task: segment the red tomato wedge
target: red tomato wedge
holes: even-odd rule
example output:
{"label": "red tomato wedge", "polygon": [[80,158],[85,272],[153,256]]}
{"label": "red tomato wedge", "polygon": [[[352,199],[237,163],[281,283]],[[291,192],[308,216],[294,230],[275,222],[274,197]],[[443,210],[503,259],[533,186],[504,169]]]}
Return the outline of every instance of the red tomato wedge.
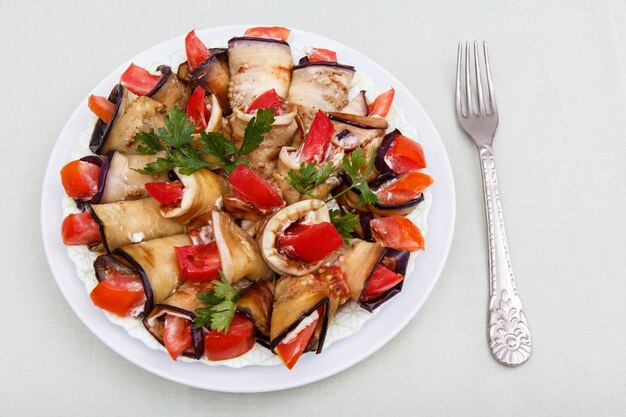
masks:
{"label": "red tomato wedge", "polygon": [[106,280],[99,283],[91,292],[90,297],[95,305],[105,310],[122,317],[133,315],[139,307],[145,303],[145,295],[143,286],[140,278],[135,275],[125,275],[117,273],[111,273]]}
{"label": "red tomato wedge", "polygon": [[368,283],[361,296],[361,301],[368,301],[376,298],[380,296],[403,280],[403,276],[392,271],[382,265],[379,264],[374,270],[370,279],[369,279]]}
{"label": "red tomato wedge", "polygon": [[399,250],[407,250],[411,252],[424,249],[425,245],[424,239],[420,230],[414,223],[407,218],[402,216],[390,216],[371,220],[370,225],[373,230],[380,238],[384,246]]}
{"label": "red tomato wedge", "polygon": [[191,347],[193,343],[191,332],[191,321],[187,319],[168,314],[166,315],[164,323],[163,338],[165,347],[173,360],[176,360],[183,352]]}
{"label": "red tomato wedge", "polygon": [[336,52],[327,49],[317,48],[311,48],[308,57],[309,62],[321,62],[319,61],[328,62],[337,62],[337,56]]}
{"label": "red tomato wedge", "polygon": [[246,113],[252,114],[261,108],[273,108],[275,117],[279,115],[281,107],[280,98],[276,92],[274,88],[263,93],[256,97],[248,107]]}
{"label": "red tomato wedge", "polygon": [[130,91],[139,96],[144,96],[154,89],[160,80],[162,76],[153,74],[143,68],[132,63],[125,71],[120,78],[120,82]]}
{"label": "red tomato wedge", "polygon": [[99,166],[85,161],[76,160],[70,162],[61,169],[60,173],[61,177],[61,181],[67,195],[72,198],[79,199],[88,199],[92,197],[97,193],[100,173],[101,169]]}
{"label": "red tomato wedge", "polygon": [[282,41],[286,41],[290,34],[290,30],[286,28],[274,26],[275,27],[258,27],[247,29],[245,33],[244,32],[244,37],[265,38],[273,39]]}
{"label": "red tomato wedge", "polygon": [[311,226],[303,230],[286,235],[279,239],[278,246],[290,257],[308,263],[315,263],[325,258],[338,249],[343,246],[343,241],[341,236],[334,226],[328,222],[311,225]]}
{"label": "red tomato wedge", "polygon": [[375,191],[375,193],[378,197],[380,204],[387,205],[398,205],[406,203],[420,195],[424,190],[434,182],[433,178],[426,174],[421,172],[413,172],[404,175],[395,180],[391,181],[387,184]]}
{"label": "red tomato wedge", "polygon": [[334,133],[334,128],[331,121],[325,113],[320,110],[316,115],[312,124],[304,140],[300,157],[300,162],[310,162],[314,161],[319,164],[323,160]]}
{"label": "red tomato wedge", "polygon": [[91,111],[105,123],[109,123],[112,117],[113,113],[115,109],[115,104],[111,102],[105,97],[99,96],[90,95],[88,101],[88,106]]}
{"label": "red tomato wedge", "polygon": [[183,279],[196,282],[206,281],[216,279],[220,277],[218,272],[221,268],[221,262],[218,249],[216,242],[212,242],[208,244],[183,246],[184,247],[175,247]]}
{"label": "red tomato wedge", "polygon": [[398,134],[389,146],[384,158],[385,161],[393,171],[395,174],[403,174],[417,171],[427,167],[426,162],[422,146],[418,143],[402,135]]}
{"label": "red tomato wedge", "polygon": [[190,71],[194,70],[212,56],[211,52],[207,49],[203,42],[199,39],[195,33],[195,30],[191,30],[186,36],[185,41],[185,50]]}
{"label": "red tomato wedge", "polygon": [[323,312],[323,307],[321,307],[317,310],[319,317],[315,319],[307,326],[298,333],[294,339],[286,343],[282,342],[276,346],[275,351],[281,360],[289,370],[290,368],[291,370],[303,353],[313,334],[320,317]]}
{"label": "red tomato wedge", "polygon": [[227,331],[225,332],[219,332],[215,330],[211,330],[205,333],[205,354],[207,359],[215,361],[230,359],[238,357],[249,351],[254,346],[255,340],[255,326],[247,317],[239,313],[236,313]]}
{"label": "red tomato wedge", "polygon": [[235,195],[242,200],[250,203],[259,209],[266,210],[282,206],[285,203],[278,191],[267,181],[261,177],[252,170],[243,164],[239,164],[230,176],[228,182],[233,188]]}
{"label": "red tomato wedge", "polygon": [[188,101],[186,110],[189,120],[195,123],[196,131],[205,130],[207,126],[210,117],[210,113],[207,107],[204,99],[205,97],[205,90],[200,86],[195,88]]}
{"label": "red tomato wedge", "polygon": [[100,228],[89,213],[84,212],[77,214],[70,214],[62,221],[62,239],[65,245],[77,245],[94,244],[101,241]]}
{"label": "red tomato wedge", "polygon": [[182,200],[183,196],[184,186],[181,181],[174,181],[170,182],[154,182],[146,183],[145,187],[148,193],[156,200],[165,206],[178,206]]}
{"label": "red tomato wedge", "polygon": [[392,87],[391,89],[379,95],[373,102],[368,105],[369,112],[368,116],[375,116],[386,117],[393,101],[395,93],[395,91]]}

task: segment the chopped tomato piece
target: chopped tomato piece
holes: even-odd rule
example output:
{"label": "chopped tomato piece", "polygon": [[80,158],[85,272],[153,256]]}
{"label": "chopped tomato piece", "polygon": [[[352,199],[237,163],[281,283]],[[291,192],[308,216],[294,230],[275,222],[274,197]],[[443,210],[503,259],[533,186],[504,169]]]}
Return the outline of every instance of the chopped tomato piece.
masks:
{"label": "chopped tomato piece", "polygon": [[343,246],[343,240],[341,236],[334,226],[329,221],[312,225],[304,230],[286,235],[279,239],[279,247],[290,257],[304,262],[313,263],[320,261],[338,249]]}
{"label": "chopped tomato piece", "polygon": [[121,76],[120,81],[128,90],[139,96],[144,96],[153,90],[161,79],[160,75],[151,74],[150,72],[143,68],[132,63]]}
{"label": "chopped tomato piece", "polygon": [[309,62],[317,62],[321,61],[328,62],[337,62],[337,56],[336,52],[327,49],[317,48],[311,48],[308,57]]}
{"label": "chopped tomato piece", "polygon": [[233,188],[235,195],[242,200],[250,203],[261,210],[266,210],[282,206],[285,202],[276,189],[267,181],[261,177],[252,170],[243,164],[239,164],[230,176],[228,182]]}
{"label": "chopped tomato piece", "polygon": [[70,214],[62,221],[62,239],[65,245],[79,245],[94,244],[100,242],[101,238],[99,226],[88,212],[84,212],[77,214]]}
{"label": "chopped tomato piece", "polygon": [[255,340],[255,326],[247,317],[239,313],[236,313],[227,331],[225,332],[219,332],[215,330],[210,330],[205,333],[205,354],[207,359],[215,361],[224,360],[238,357],[249,351],[254,346]]}
{"label": "chopped tomato piece", "polygon": [[85,161],[75,160],[65,165],[60,171],[61,181],[67,195],[72,198],[79,199],[88,199],[94,196],[97,192],[99,179],[101,168],[97,165]]}
{"label": "chopped tomato piece", "polygon": [[378,197],[380,203],[384,205],[397,205],[406,203],[420,195],[424,190],[434,182],[433,178],[426,174],[421,172],[411,172],[400,177],[396,180],[393,180],[374,192]]}
{"label": "chopped tomato piece", "polygon": [[369,112],[368,116],[375,116],[386,117],[388,113],[394,98],[395,91],[392,87],[391,89],[379,95],[373,102],[368,105]]}
{"label": "chopped tomato piece", "polygon": [[274,88],[261,94],[255,98],[249,106],[246,113],[251,114],[255,112],[261,108],[274,108],[274,115],[277,116],[280,114],[281,105],[280,98],[276,92]]}
{"label": "chopped tomato piece", "polygon": [[395,174],[403,174],[417,171],[426,167],[426,162],[423,149],[421,145],[415,141],[408,138],[398,133],[389,147],[384,158],[386,162]]}
{"label": "chopped tomato piece", "polygon": [[204,99],[205,97],[205,90],[201,86],[197,86],[189,98],[186,110],[189,120],[195,123],[196,131],[205,130],[206,128],[210,117],[210,113],[207,107]]}
{"label": "chopped tomato piece", "polygon": [[379,264],[374,270],[368,282],[368,283],[361,296],[361,301],[366,301],[374,299],[380,296],[403,280],[404,277],[400,274],[395,273],[384,266]]}
{"label": "chopped tomato piece", "polygon": [[208,244],[194,245],[179,247],[175,247],[183,279],[196,282],[206,281],[216,279],[220,277],[218,272],[221,268],[221,262],[218,249],[216,242],[212,242]]}
{"label": "chopped tomato piece", "polygon": [[143,285],[140,278],[135,275],[125,275],[118,273],[111,273],[105,281],[98,283],[91,293],[90,297],[95,305],[105,310],[122,317],[136,315],[138,310],[145,302],[145,295]]}
{"label": "chopped tomato piece", "polygon": [[327,282],[330,286],[331,293],[335,296],[344,301],[350,297],[350,290],[347,285],[346,278],[340,266],[336,265],[324,265],[317,271],[317,275],[323,280]]}
{"label": "chopped tomato piece", "polygon": [[245,33],[244,32],[244,37],[265,38],[275,39],[277,40],[286,41],[290,34],[290,30],[286,28],[282,27],[275,27],[258,27],[247,29]]}
{"label": "chopped tomato piece", "polygon": [[169,314],[166,314],[164,323],[163,338],[165,347],[173,360],[176,360],[183,352],[192,347],[193,343],[191,332],[191,321],[187,319]]}
{"label": "chopped tomato piece", "polygon": [[170,182],[151,182],[145,184],[146,191],[156,200],[165,206],[178,206],[183,199],[184,186],[181,181],[174,181]]}
{"label": "chopped tomato piece", "polygon": [[315,117],[305,138],[300,157],[300,162],[310,162],[314,161],[319,164],[323,160],[334,133],[334,128],[332,123],[328,117],[323,111],[319,110]]}
{"label": "chopped tomato piece", "polygon": [[314,332],[320,317],[323,313],[323,306],[317,309],[318,314],[318,318],[314,319],[310,324],[303,329],[291,340],[287,342],[282,342],[277,345],[275,349],[278,356],[288,369],[292,369],[305,350]]}
{"label": "chopped tomato piece", "polygon": [[185,42],[185,48],[189,69],[191,72],[203,63],[212,56],[211,52],[209,51],[203,43],[197,36],[194,29],[186,35]]}
{"label": "chopped tomato piece", "polygon": [[420,230],[412,221],[405,217],[401,216],[391,216],[371,220],[370,225],[373,230],[380,238],[384,246],[399,250],[407,250],[411,252],[424,249],[424,239]]}
{"label": "chopped tomato piece", "polygon": [[304,224],[299,222],[297,223],[293,223],[286,228],[283,233],[285,236],[290,235],[298,234],[311,227],[312,225],[308,224]]}
{"label": "chopped tomato piece", "polygon": [[91,111],[105,123],[109,123],[112,117],[113,113],[115,109],[115,104],[111,102],[105,97],[99,96],[90,95],[88,102],[88,106]]}

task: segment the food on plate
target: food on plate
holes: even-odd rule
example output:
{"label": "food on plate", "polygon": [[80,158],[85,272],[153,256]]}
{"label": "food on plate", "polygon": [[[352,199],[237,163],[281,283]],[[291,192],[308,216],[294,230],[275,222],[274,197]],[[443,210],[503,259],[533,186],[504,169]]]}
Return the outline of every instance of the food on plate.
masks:
{"label": "food on plate", "polygon": [[331,321],[346,303],[371,312],[402,291],[411,252],[425,250],[423,232],[407,217],[423,200],[434,180],[427,173],[423,146],[393,127],[388,117],[396,91],[392,87],[378,96],[351,87],[357,69],[342,62],[336,51],[318,47],[307,48],[298,65],[294,66],[288,28],[256,27],[228,41],[228,48],[207,48],[216,40],[202,39],[192,29],[184,41],[185,59],[175,74],[169,65],[160,65],[152,72],[132,62],[108,97],[90,95],[88,105],[97,118],[89,145],[93,154],[69,162],[61,170],[61,184],[80,212],[69,212],[61,226],[61,238],[66,245],[86,245],[93,254],[96,284],[90,292],[92,303],[112,315],[140,322],[175,361],[183,357],[220,362],[238,357],[254,349],[267,349],[291,370],[306,352],[322,352]]}

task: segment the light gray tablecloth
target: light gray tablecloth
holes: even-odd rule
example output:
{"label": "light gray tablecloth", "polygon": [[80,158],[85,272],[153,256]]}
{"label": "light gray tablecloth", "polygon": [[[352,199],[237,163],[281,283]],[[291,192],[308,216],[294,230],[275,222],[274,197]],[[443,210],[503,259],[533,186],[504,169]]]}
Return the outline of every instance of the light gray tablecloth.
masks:
{"label": "light gray tablecloth", "polygon": [[[2,140],[0,220],[1,260],[0,416],[220,415],[319,416],[323,415],[614,416],[626,414],[626,165],[626,2],[614,1],[491,1],[347,2],[320,0],[313,2],[243,1],[76,1],[38,2],[25,0],[3,3],[0,13],[0,125]],[[59,131],[79,101],[110,71],[146,47],[197,28],[242,23],[277,24],[316,32],[352,46],[382,64],[411,90],[432,118],[448,150],[455,174],[458,206],[455,238],[446,268],[430,299],[406,329],[376,354],[351,369],[313,385],[278,393],[251,395],[228,395],[196,390],[163,380],[130,364],[93,336],[71,311],[55,285],[44,256],[39,229],[39,201],[44,167]],[[536,346],[529,363],[517,369],[507,369],[492,360],[486,345],[487,257],[480,176],[475,148],[459,129],[453,112],[453,81],[458,40],[489,40],[500,115],[495,144],[508,235],[518,282]]]}

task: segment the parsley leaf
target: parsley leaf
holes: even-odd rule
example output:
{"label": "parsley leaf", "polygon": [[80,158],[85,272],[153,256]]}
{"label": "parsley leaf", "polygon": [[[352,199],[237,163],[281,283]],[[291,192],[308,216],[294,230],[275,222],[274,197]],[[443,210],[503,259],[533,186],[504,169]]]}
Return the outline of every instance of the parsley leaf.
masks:
{"label": "parsley leaf", "polygon": [[255,116],[249,121],[245,129],[243,142],[239,151],[238,154],[243,155],[248,154],[259,147],[263,140],[265,134],[270,131],[275,120],[274,115],[274,108],[262,108],[257,111]]}
{"label": "parsley leaf", "polygon": [[359,221],[356,215],[352,213],[348,213],[342,217],[340,210],[336,209],[331,209],[329,212],[331,222],[336,229],[343,238],[344,244],[349,245],[349,239],[353,237],[351,234],[359,223]]}
{"label": "parsley leaf", "polygon": [[177,148],[189,143],[192,139],[192,135],[195,129],[195,123],[189,120],[186,114],[176,107],[173,107],[164,120],[167,129],[161,128],[158,129],[160,139],[173,147]]}
{"label": "parsley leaf", "polygon": [[211,162],[204,161],[201,157],[189,143],[184,146],[170,150],[168,153],[170,161],[177,167],[179,167],[180,174],[189,175],[202,168],[206,168],[212,166]]}
{"label": "parsley leaf", "polygon": [[196,316],[193,320],[195,328],[205,327],[219,331],[227,331],[232,320],[236,312],[239,296],[237,292],[226,279],[221,269],[220,272],[221,279],[213,281],[214,286],[212,290],[206,293],[198,294],[197,298],[209,307],[204,307],[195,309]]}
{"label": "parsley leaf", "polygon": [[158,136],[154,133],[154,129],[149,132],[141,132],[134,137],[134,139],[145,144],[137,146],[137,151],[144,154],[154,154],[164,149]]}
{"label": "parsley leaf", "polygon": [[218,297],[224,300],[232,301],[237,299],[238,293],[231,285],[227,280],[222,270],[219,270],[219,272],[221,279],[220,281],[214,281],[214,286],[213,291],[216,297]]}
{"label": "parsley leaf", "polygon": [[235,302],[227,300],[215,305],[211,309],[212,311],[210,320],[211,320],[210,328],[219,331],[217,332],[227,331],[234,316],[236,311],[237,305]]}
{"label": "parsley leaf", "polygon": [[[368,162],[363,148],[356,148],[350,156],[344,155],[342,162],[342,167],[345,173],[350,177],[352,184],[334,196],[331,195],[326,201],[326,203],[349,191],[352,189],[356,189],[360,192],[359,205],[371,204],[378,201],[378,197],[371,190],[366,180],[373,168],[375,158],[373,155]],[[365,168],[361,174],[360,171]]]}
{"label": "parsley leaf", "polygon": [[160,173],[167,172],[175,168],[175,164],[168,159],[161,158],[157,158],[157,160],[153,162],[148,163],[143,169],[136,169],[134,170],[144,175],[147,175]]}
{"label": "parsley leaf", "polygon": [[334,167],[333,163],[330,161],[318,168],[315,162],[311,162],[307,163],[301,162],[299,170],[292,169],[288,171],[286,181],[290,183],[294,189],[302,195],[306,194],[312,197],[314,196],[312,194],[315,188],[325,182],[331,175]]}

